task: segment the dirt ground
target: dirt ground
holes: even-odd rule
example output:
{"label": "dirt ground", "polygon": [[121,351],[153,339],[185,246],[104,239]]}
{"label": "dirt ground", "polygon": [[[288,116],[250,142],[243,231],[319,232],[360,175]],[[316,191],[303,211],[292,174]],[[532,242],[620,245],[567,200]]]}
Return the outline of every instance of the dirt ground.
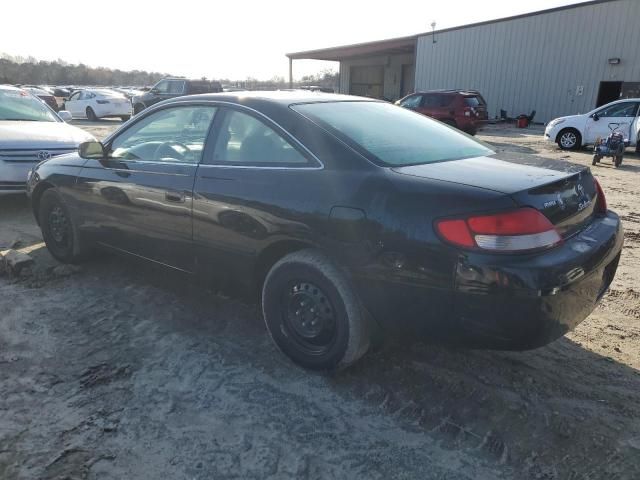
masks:
{"label": "dirt ground", "polygon": [[[36,259],[31,273],[17,278],[0,277],[0,479],[450,479],[526,479],[615,480],[640,478],[640,199],[640,158],[629,151],[622,167],[616,170],[606,161],[593,169],[608,195],[608,204],[622,216],[626,232],[624,249],[617,277],[597,310],[572,333],[546,347],[523,353],[460,350],[424,344],[406,345],[389,344],[367,355],[353,368],[332,376],[314,374],[294,366],[272,346],[256,307],[214,294],[178,275],[108,255],[74,269],[59,266],[45,251],[25,198],[0,198],[0,249],[15,244]],[[495,147],[591,164],[589,151],[566,153],[543,142],[540,129],[521,130],[491,127],[478,136]],[[101,139],[120,122],[80,123]]]}

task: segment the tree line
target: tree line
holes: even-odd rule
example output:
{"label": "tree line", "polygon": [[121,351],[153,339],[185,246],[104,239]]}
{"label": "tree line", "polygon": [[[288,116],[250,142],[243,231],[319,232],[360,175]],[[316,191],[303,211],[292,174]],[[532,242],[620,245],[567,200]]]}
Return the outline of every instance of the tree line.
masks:
{"label": "tree line", "polygon": [[125,71],[100,67],[90,67],[83,64],[73,65],[60,59],[53,61],[39,61],[32,57],[14,57],[4,54],[0,54],[0,84],[68,85],[94,85],[98,86],[121,85],[152,85],[162,78],[170,75],[164,73],[140,71],[141,70]]}

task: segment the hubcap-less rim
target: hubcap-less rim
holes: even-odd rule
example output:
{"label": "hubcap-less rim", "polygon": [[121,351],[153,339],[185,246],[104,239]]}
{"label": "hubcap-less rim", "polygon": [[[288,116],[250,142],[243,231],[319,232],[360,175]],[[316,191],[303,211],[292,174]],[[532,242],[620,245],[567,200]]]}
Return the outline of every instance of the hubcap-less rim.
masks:
{"label": "hubcap-less rim", "polygon": [[61,207],[57,206],[51,210],[49,217],[49,227],[53,240],[60,245],[66,245],[68,238],[69,223],[65,214]]}
{"label": "hubcap-less rim", "polygon": [[575,133],[571,132],[567,132],[561,136],[561,143],[563,147],[569,148],[573,147],[576,143],[577,139]]}
{"label": "hubcap-less rim", "polygon": [[283,327],[290,338],[303,350],[307,353],[316,355],[324,353],[329,349],[335,339],[336,329],[336,317],[335,310],[328,297],[317,285],[309,282],[299,281],[290,284],[283,298],[283,312],[284,318]]}

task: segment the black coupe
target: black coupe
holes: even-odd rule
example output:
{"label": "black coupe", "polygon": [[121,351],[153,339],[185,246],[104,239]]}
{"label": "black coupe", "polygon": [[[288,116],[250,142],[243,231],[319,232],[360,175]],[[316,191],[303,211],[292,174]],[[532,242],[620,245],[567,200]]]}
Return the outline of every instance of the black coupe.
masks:
{"label": "black coupe", "polygon": [[501,154],[447,125],[389,103],[356,97],[305,92],[243,92],[184,97],[162,102],[130,120],[103,142],[82,143],[78,153],[57,157],[40,164],[31,172],[28,186],[34,212],[51,254],[62,262],[79,262],[96,247],[105,247],[196,275],[202,280],[259,294],[268,331],[279,348],[294,361],[309,368],[329,369],[347,366],[365,353],[375,331],[486,348],[523,349],[539,347],[563,335],[589,315],[614,278],[623,242],[622,222],[607,208],[602,190],[587,167],[529,156]]}

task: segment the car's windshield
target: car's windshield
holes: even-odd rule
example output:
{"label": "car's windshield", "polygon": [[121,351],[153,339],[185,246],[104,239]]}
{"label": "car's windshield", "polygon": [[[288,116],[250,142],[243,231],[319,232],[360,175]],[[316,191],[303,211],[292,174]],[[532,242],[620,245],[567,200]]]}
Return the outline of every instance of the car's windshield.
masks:
{"label": "car's windshield", "polygon": [[26,92],[18,90],[8,90],[0,89],[0,121],[42,121],[53,122],[57,121],[54,115],[51,111],[43,102]]}
{"label": "car's windshield", "polygon": [[462,132],[422,115],[388,103],[348,101],[293,105],[292,109],[330,130],[335,135],[360,150],[376,163],[385,166],[401,166],[474,157],[493,154],[492,150]]}

